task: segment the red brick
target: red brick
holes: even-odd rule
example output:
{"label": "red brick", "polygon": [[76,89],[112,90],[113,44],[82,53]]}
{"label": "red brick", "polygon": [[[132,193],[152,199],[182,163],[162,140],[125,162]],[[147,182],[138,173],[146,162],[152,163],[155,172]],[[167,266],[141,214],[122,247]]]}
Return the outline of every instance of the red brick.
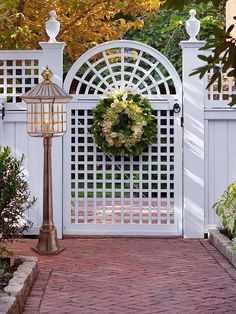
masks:
{"label": "red brick", "polygon": [[[25,306],[25,314],[45,313],[64,314],[68,313],[95,314],[155,314],[159,313],[186,314],[236,313],[236,271],[212,245],[206,240],[186,240],[179,238],[168,239],[146,238],[108,238],[78,239],[74,238],[62,240],[66,249],[59,256],[39,256],[39,266],[40,272]],[[16,251],[26,254],[37,255],[29,249],[36,240],[21,240],[14,246]]]}

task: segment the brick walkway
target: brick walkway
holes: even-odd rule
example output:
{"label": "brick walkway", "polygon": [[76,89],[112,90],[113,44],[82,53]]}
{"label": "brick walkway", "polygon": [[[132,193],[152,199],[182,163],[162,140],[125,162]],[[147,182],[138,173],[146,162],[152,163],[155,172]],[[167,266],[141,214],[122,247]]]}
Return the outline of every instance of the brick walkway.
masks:
{"label": "brick walkway", "polygon": [[[129,314],[176,313],[183,314],[236,313],[236,270],[205,240],[157,239],[110,238],[112,239],[63,239],[63,244],[67,249],[58,256],[50,257],[40,257],[38,277],[36,281],[26,304],[24,314],[48,313],[63,314],[69,313],[78,314]],[[18,252],[33,254],[29,247],[37,240],[22,240],[16,245]]]}

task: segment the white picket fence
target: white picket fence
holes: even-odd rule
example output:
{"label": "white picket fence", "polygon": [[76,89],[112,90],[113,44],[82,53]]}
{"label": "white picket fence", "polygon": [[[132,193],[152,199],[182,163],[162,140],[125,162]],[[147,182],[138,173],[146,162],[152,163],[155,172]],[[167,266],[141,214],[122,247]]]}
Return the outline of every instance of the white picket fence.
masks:
{"label": "white picket fence", "polygon": [[[183,171],[182,176],[183,194],[179,196],[183,199],[183,228],[182,233],[184,237],[193,238],[203,237],[210,227],[218,225],[219,221],[211,207],[229,183],[236,179],[236,163],[234,159],[236,152],[236,145],[234,137],[236,129],[236,110],[228,107],[228,94],[234,93],[233,82],[224,81],[224,91],[219,95],[213,85],[209,90],[205,89],[207,77],[201,80],[196,76],[188,77],[192,70],[203,64],[198,57],[199,49],[204,43],[199,41],[185,41],[181,43],[183,54],[183,115],[184,119],[183,138]],[[19,157],[23,152],[26,156],[25,163],[25,173],[28,178],[32,195],[36,196],[38,200],[33,208],[29,211],[28,216],[34,223],[34,228],[29,232],[37,234],[42,220],[42,173],[43,157],[42,140],[29,137],[26,132],[26,108],[19,98],[20,95],[39,82],[42,70],[47,64],[54,73],[54,81],[62,86],[63,51],[64,43],[40,43],[42,49],[29,51],[0,51],[0,104],[4,103],[6,109],[3,121],[0,114],[0,144],[10,146],[14,155]],[[63,182],[63,141],[60,137],[53,141],[53,172],[54,220],[60,238],[63,234],[63,189],[67,188]]]}

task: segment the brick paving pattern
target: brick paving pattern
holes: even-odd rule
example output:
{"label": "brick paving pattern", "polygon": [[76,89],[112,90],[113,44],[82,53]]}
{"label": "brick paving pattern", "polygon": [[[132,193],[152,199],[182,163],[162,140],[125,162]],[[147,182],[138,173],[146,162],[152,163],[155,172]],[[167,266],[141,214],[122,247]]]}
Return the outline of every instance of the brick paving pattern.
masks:
{"label": "brick paving pattern", "polygon": [[[24,314],[48,313],[63,314],[69,313],[76,314],[152,314],[156,313],[179,314],[200,314],[219,313],[236,314],[236,271],[213,246],[209,244],[207,240],[186,240],[179,238],[172,239],[138,238],[113,238],[77,239],[63,239],[63,245],[67,248],[59,256],[40,256],[39,267],[40,271],[26,304]],[[35,255],[29,248],[37,240],[21,240],[15,247],[21,253]]]}

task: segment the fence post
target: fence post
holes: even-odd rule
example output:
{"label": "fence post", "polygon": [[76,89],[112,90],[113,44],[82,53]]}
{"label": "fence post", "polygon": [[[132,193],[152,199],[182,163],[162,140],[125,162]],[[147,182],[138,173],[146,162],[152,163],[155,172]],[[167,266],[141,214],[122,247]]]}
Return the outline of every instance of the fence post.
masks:
{"label": "fence post", "polygon": [[41,47],[43,51],[42,55],[39,61],[39,70],[42,72],[45,68],[47,65],[54,74],[53,81],[61,87],[62,87],[63,79],[63,51],[65,46],[65,42],[58,42],[54,43],[48,42],[40,42],[39,44]]}
{"label": "fence post", "polygon": [[204,237],[204,100],[205,90],[204,79],[201,80],[198,75],[189,76],[193,70],[203,65],[203,61],[198,58],[198,54],[204,54],[198,50],[204,45],[204,41],[198,41],[195,37],[199,31],[193,36],[188,29],[188,25],[191,29],[191,24],[187,24],[194,19],[197,21],[190,12],[191,18],[186,22],[186,29],[190,37],[189,41],[183,41],[180,43],[182,50],[183,71],[182,75],[183,83],[184,135],[183,158],[183,222],[183,233],[185,238],[200,238]]}
{"label": "fence post", "polygon": [[[58,238],[60,239],[63,236],[62,231],[63,219],[62,221],[63,213],[63,198],[62,200],[63,192],[63,179],[62,174],[63,170],[62,165],[62,137],[58,137],[53,139],[52,152],[52,159],[53,191],[54,223],[57,229]],[[62,87],[63,79],[63,51],[65,46],[65,42],[39,42],[43,52],[39,61],[39,68],[41,72],[44,70],[47,65],[54,74],[52,81]]]}

